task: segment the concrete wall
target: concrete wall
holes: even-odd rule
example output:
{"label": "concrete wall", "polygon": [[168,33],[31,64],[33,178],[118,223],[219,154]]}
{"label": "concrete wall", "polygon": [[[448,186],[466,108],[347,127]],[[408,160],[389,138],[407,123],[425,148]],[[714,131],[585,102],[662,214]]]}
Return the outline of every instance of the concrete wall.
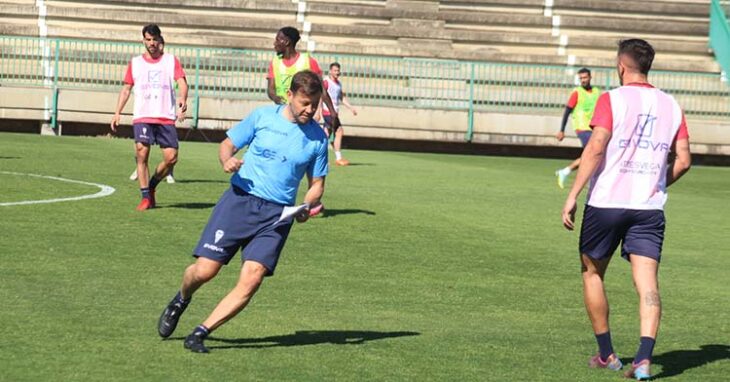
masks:
{"label": "concrete wall", "polygon": [[[466,111],[422,109],[409,109],[361,106],[357,117],[343,109],[341,119],[348,137],[368,139],[421,142],[464,143],[468,125],[468,115]],[[562,115],[490,113],[476,112],[474,118],[474,124],[472,144],[544,148],[548,147],[577,148],[581,145],[568,126],[568,137],[560,144],[553,137],[559,127]],[[60,90],[59,95],[59,106],[58,119],[61,125],[79,123],[98,125],[97,133],[105,133],[114,111],[118,93],[83,90]],[[35,121],[41,124],[49,118],[52,93],[49,89],[36,88],[2,87],[0,91],[0,131],[10,121],[24,120]],[[268,100],[237,100],[202,98],[199,116],[199,129],[211,132],[225,130],[244,117],[255,107],[271,104]],[[689,118],[692,152],[700,154],[730,156],[730,122]],[[132,98],[124,110],[122,125],[131,125]],[[190,128],[193,122],[189,119],[177,126],[181,128]],[[192,115],[192,103],[188,115]]]}

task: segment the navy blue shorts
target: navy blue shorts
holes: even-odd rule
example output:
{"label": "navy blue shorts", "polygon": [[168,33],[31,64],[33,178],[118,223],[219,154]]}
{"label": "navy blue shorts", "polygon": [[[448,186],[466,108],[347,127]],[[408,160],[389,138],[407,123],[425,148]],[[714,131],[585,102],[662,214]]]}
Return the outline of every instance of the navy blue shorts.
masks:
{"label": "navy blue shorts", "polygon": [[138,142],[148,146],[157,144],[162,148],[173,148],[178,149],[179,145],[177,132],[174,124],[169,125],[142,123],[134,123],[133,127],[135,142]]}
{"label": "navy blue shorts", "polygon": [[333,139],[334,133],[338,130],[340,126],[333,130],[332,128],[333,122],[331,115],[325,115],[323,116],[324,122],[324,127],[330,131],[330,138]]}
{"label": "navy blue shorts", "polygon": [[204,257],[226,265],[242,247],[242,260],[252,260],[262,264],[268,269],[267,276],[273,275],[281,252],[283,248],[294,220],[289,219],[276,223],[280,216],[284,206],[270,202],[250,194],[235,186],[231,186],[221,197],[214,209],[209,220],[193,253],[193,257]]}
{"label": "navy blue shorts", "polygon": [[581,142],[582,147],[585,147],[590,139],[591,135],[592,135],[592,131],[588,130],[579,130],[581,131],[576,131],[576,133]]}
{"label": "navy blue shorts", "polygon": [[612,256],[618,245],[622,243],[621,252],[622,257],[629,260],[629,254],[644,256],[660,261],[665,229],[665,217],[662,210],[638,210],[607,208],[599,208],[586,205],[581,229],[579,249],[581,253],[597,260]]}

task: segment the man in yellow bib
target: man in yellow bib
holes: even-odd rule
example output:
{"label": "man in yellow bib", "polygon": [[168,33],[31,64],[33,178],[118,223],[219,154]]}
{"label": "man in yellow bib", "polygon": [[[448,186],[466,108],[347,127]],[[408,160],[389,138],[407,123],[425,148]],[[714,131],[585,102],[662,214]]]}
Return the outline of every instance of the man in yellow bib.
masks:
{"label": "man in yellow bib", "polygon": [[[267,94],[270,99],[277,104],[287,104],[287,92],[290,88],[293,76],[302,71],[308,70],[314,72],[322,79],[323,72],[317,61],[307,52],[300,53],[296,49],[296,45],[300,38],[300,33],[296,28],[287,26],[280,29],[277,33],[274,42],[274,49],[276,53],[269,66],[267,76],[268,85]],[[333,132],[341,126],[337,112],[327,90],[323,88],[321,100],[330,111]],[[323,203],[319,202],[310,209],[310,216],[319,215],[324,209]]]}
{"label": "man in yellow bib", "polygon": [[[296,28],[290,27],[283,27],[277,33],[274,43],[274,48],[277,55],[272,60],[269,66],[267,77],[268,83],[267,94],[270,99],[277,104],[283,104],[287,103],[287,91],[290,87],[293,76],[300,71],[309,70],[317,74],[322,78],[323,72],[317,61],[307,52],[300,53],[296,49],[296,45],[300,38],[299,32]],[[327,92],[323,89],[322,102],[331,110],[335,109],[332,101]],[[339,126],[338,116],[336,112],[332,116]]]}
{"label": "man in yellow bib", "polygon": [[[591,86],[591,73],[589,69],[585,68],[581,68],[578,72],[580,82],[580,86],[575,88],[572,93],[566,106],[561,125],[561,130],[555,135],[559,142],[563,140],[565,136],[565,130],[568,118],[572,113],[572,126],[581,142],[582,147],[586,146],[591,136],[592,131],[590,124],[594,109],[601,91],[598,87]],[[580,166],[580,157],[571,162],[567,167],[556,171],[557,180],[560,188],[564,188],[565,181],[571,172],[575,170]]]}

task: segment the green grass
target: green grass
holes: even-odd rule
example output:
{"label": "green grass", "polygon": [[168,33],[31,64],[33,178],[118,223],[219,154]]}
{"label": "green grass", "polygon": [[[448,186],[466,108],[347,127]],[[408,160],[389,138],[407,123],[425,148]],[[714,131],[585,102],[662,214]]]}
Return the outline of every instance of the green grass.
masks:
{"label": "green grass", "polygon": [[[198,292],[171,340],[161,341],[156,332],[157,316],[178,288],[183,270],[193,259],[189,256],[216,201],[229,184],[217,161],[217,145],[182,142],[176,185],[162,184],[158,190],[158,209],[140,213],[133,210],[139,198],[137,185],[126,178],[133,169],[132,142],[128,140],[0,134],[0,171],[40,174],[111,185],[117,192],[106,198],[61,203],[0,207],[1,286],[0,381],[69,380],[212,380],[392,381],[396,380],[543,381],[619,381],[618,373],[588,370],[584,365],[597,348],[583,307],[577,248],[578,235],[562,229],[560,212],[566,191],[558,189],[552,172],[567,161],[360,151],[345,151],[354,166],[331,168],[325,199],[328,215],[294,227],[274,277],[267,279],[247,310],[212,334],[210,355],[197,355],[183,350],[181,338],[202,321],[238,278],[236,260]],[[730,168],[696,167],[670,191],[667,232],[660,278],[665,312],[655,354],[655,373],[671,381],[725,381],[730,373],[729,247]],[[638,313],[628,263],[616,258],[607,276],[614,346],[624,359],[632,357],[638,343]],[[95,193],[94,187],[0,173],[0,202],[63,197]],[[160,159],[159,149],[154,151],[153,162]]]}

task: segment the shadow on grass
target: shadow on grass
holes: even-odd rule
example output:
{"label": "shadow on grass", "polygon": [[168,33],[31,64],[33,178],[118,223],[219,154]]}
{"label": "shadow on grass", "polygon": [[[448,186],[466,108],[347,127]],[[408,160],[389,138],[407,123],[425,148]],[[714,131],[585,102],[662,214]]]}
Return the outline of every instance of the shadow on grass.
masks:
{"label": "shadow on grass", "polygon": [[155,208],[165,209],[163,208],[171,208],[194,209],[207,209],[215,207],[215,203],[175,203],[177,204],[172,204],[160,206],[159,205]]}
{"label": "shadow on grass", "polygon": [[[651,362],[662,366],[662,371],[652,377],[652,380],[671,377],[682,374],[686,370],[703,366],[713,362],[730,359],[730,345],[709,344],[711,345],[702,345],[699,350],[676,350],[653,356]],[[624,364],[628,365],[633,359],[624,359]]]}
{"label": "shadow on grass", "polygon": [[[325,344],[354,345],[362,344],[369,341],[391,338],[421,335],[417,332],[405,331],[388,332],[370,331],[298,331],[293,334],[255,338],[226,339],[211,337],[208,338],[208,348],[213,349],[256,348],[281,347]],[[227,344],[218,346],[214,345],[210,346],[213,341]]]}
{"label": "shadow on grass", "polygon": [[175,179],[175,183],[187,184],[188,183],[228,183],[231,181],[227,180],[222,180],[202,179]]}
{"label": "shadow on grass", "polygon": [[356,166],[375,166],[375,164],[373,163],[365,163],[351,162],[345,167]]}
{"label": "shadow on grass", "polygon": [[323,217],[326,218],[333,217],[339,215],[355,214],[376,215],[376,213],[372,211],[365,210],[359,209],[325,209]]}
{"label": "shadow on grass", "polygon": [[11,156],[0,156],[0,160],[15,159],[21,159],[21,157]]}

